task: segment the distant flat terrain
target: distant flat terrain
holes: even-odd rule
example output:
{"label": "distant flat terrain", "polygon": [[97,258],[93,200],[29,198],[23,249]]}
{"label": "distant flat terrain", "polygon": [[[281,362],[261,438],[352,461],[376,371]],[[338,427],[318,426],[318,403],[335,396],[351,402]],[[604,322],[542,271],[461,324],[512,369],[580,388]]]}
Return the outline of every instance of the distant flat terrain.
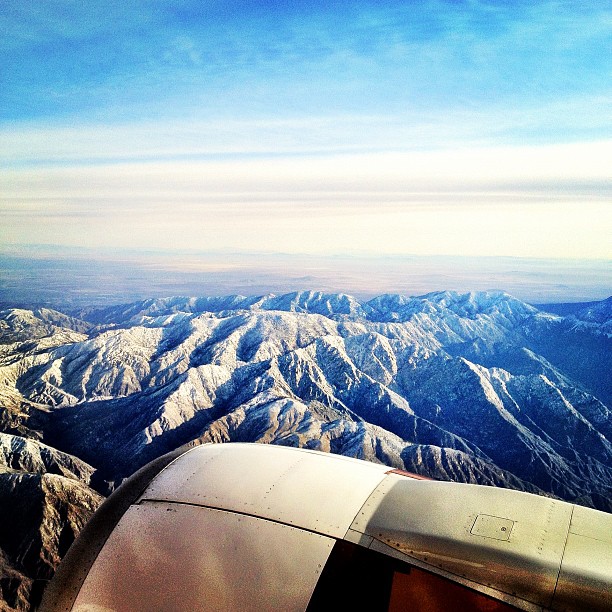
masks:
{"label": "distant flat terrain", "polygon": [[186,252],[179,254],[157,252],[143,253],[78,249],[70,250],[33,246],[0,251],[0,305],[26,307],[44,305],[60,309],[73,306],[106,305],[154,297],[177,295],[193,295],[208,296],[234,294],[248,295],[308,290],[349,293],[365,299],[385,293],[417,295],[440,290],[471,291],[503,290],[528,303],[541,304],[587,302],[604,299],[612,293],[612,262],[603,260],[555,260],[500,257],[481,258],[473,257],[415,256],[409,257],[317,256],[270,254]]}

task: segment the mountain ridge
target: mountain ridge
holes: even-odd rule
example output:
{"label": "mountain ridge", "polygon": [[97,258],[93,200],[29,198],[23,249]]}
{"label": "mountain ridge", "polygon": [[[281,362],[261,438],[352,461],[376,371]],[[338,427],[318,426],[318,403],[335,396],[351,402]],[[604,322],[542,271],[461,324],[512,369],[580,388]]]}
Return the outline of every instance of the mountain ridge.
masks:
{"label": "mountain ridge", "polygon": [[[608,387],[573,367],[559,367],[560,348],[554,336],[594,350],[587,363],[597,363],[599,373],[609,364],[609,338],[593,323],[578,329],[566,318],[541,311],[502,292],[436,292],[413,298],[390,294],[363,301],[341,293],[296,292],[284,295],[160,298],[111,307],[86,309],[68,316],[30,314],[46,325],[50,319],[67,324],[31,341],[26,350],[20,342],[1,345],[0,380],[7,381],[5,392],[34,407],[27,421],[49,444],[94,463],[98,480],[118,483],[141,464],[178,445],[195,440],[226,439],[228,430],[277,443],[317,444],[312,431],[325,427],[329,440],[343,430],[361,442],[363,455],[382,460],[365,447],[384,432],[395,437],[394,467],[407,467],[402,458],[419,454],[411,447],[432,449],[420,456],[450,457],[452,450],[512,477],[517,484],[571,499],[597,497],[596,486],[610,486],[610,419]],[[287,432],[253,428],[246,422],[261,420],[265,406],[276,406],[287,403],[280,413],[296,419]],[[337,413],[332,418],[309,408],[314,402]],[[555,432],[546,421],[553,413],[564,433]],[[496,439],[505,439],[508,449],[502,454]],[[235,426],[240,412],[243,423],[239,432]],[[578,443],[559,438],[577,435]]]}
{"label": "mountain ridge", "polygon": [[612,405],[610,312],[607,301],[577,309],[567,316],[542,311],[503,292],[438,292],[416,297],[387,294],[363,302],[345,294],[296,292],[284,295],[158,298],[109,307],[59,311],[47,309],[11,309],[0,311],[0,499],[3,510],[0,532],[0,583],[7,610],[25,609],[40,596],[40,585],[49,578],[66,549],[103,498],[144,463],[180,446],[237,441],[295,446],[354,456],[438,479],[506,487],[559,498],[612,512]]}

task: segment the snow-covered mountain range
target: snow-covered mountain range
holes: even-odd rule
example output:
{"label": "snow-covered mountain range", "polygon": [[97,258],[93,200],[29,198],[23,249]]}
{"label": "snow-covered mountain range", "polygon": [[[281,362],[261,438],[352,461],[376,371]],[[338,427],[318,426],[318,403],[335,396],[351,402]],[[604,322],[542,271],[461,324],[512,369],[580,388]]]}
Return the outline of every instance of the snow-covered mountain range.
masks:
{"label": "snow-covered mountain range", "polygon": [[[612,512],[612,329],[611,300],[588,305],[566,317],[540,310],[500,292],[459,294],[444,292],[411,298],[389,294],[364,302],[347,295],[299,292],[281,296],[154,299],[125,305],[68,312],[11,309],[0,313],[0,461],[3,466],[0,492],[19,489],[11,483],[38,475],[37,492],[46,491],[45,478],[78,487],[83,513],[54,530],[71,534],[106,494],[144,463],[185,443],[252,441],[308,447],[369,459],[436,478],[509,487],[547,494]],[[37,572],[24,567],[0,533],[0,543],[8,569],[31,577]]]}

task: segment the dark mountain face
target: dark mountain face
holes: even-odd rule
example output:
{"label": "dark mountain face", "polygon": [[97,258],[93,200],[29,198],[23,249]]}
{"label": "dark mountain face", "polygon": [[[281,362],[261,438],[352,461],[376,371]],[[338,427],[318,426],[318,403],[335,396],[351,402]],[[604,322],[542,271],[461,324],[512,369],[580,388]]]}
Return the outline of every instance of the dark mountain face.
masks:
{"label": "dark mountain face", "polygon": [[2,610],[26,610],[39,601],[43,589],[76,536],[101,502],[103,498],[88,486],[94,469],[81,460],[31,439],[0,433],[0,586],[2,597]]}
{"label": "dark mountain face", "polygon": [[[50,530],[73,537],[100,499],[88,486],[106,494],[143,464],[185,443],[255,441],[318,449],[373,460],[435,478],[501,486],[544,493],[612,512],[611,333],[607,303],[588,305],[588,314],[563,317],[541,311],[502,293],[437,293],[415,298],[387,294],[363,303],[349,296],[307,292],[280,296],[158,299],[120,306],[70,312],[11,310],[0,313],[0,383],[3,493],[25,508],[39,497],[63,504],[61,495],[49,496],[50,487],[72,489],[59,516],[64,518]],[[3,543],[4,565],[16,603],[59,558],[63,544],[39,537],[42,513],[24,511],[28,540],[51,562],[25,567],[25,556],[9,542]],[[3,525],[18,520],[6,515]]]}

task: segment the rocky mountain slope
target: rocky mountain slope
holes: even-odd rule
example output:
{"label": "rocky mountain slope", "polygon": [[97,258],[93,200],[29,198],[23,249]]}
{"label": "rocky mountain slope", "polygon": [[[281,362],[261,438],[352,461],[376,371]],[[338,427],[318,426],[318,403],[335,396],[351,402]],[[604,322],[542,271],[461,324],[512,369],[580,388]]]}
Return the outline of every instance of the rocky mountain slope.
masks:
{"label": "rocky mountain slope", "polygon": [[94,469],[78,459],[30,439],[0,433],[0,590],[2,598],[0,610],[26,610],[39,601],[43,589],[72,542],[104,498],[87,486]]}
{"label": "rocky mountain slope", "polygon": [[[84,518],[100,500],[89,485],[104,495],[149,460],[185,443],[252,441],[300,446],[365,458],[437,478],[509,487],[544,493],[612,512],[612,404],[610,315],[607,301],[566,317],[542,311],[502,293],[436,293],[414,298],[386,294],[365,303],[347,295],[300,292],[281,296],[157,299],[119,306],[70,312],[10,310],[0,313],[0,431],[0,455],[9,496],[27,490],[24,499],[38,499],[59,482],[80,490],[69,511],[57,511],[74,533]],[[13,547],[0,544],[5,552],[6,577],[22,570],[14,564],[24,556]],[[52,528],[59,534],[67,529],[58,524]]]}

